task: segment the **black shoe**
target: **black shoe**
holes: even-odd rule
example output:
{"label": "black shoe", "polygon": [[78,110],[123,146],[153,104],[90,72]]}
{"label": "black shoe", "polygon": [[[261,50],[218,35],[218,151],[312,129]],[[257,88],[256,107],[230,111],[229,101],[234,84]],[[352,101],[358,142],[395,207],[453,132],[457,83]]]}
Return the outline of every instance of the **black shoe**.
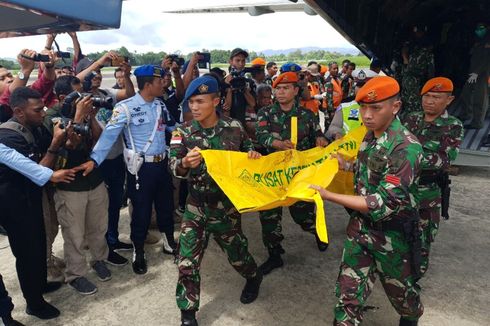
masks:
{"label": "black shoe", "polygon": [[323,252],[327,250],[329,245],[328,243],[325,243],[320,240],[317,234],[315,234],[316,243],[318,248],[320,252]]}
{"label": "black shoe", "polygon": [[43,290],[43,294],[45,294],[53,292],[61,288],[62,284],[61,282],[47,282]]}
{"label": "black shoe", "polygon": [[414,321],[403,318],[405,317],[400,317],[400,319],[399,326],[416,326],[418,325],[418,321]]}
{"label": "black shoe", "polygon": [[115,245],[109,245],[110,249],[111,249],[114,251],[128,251],[133,249],[133,245],[130,243],[125,243],[118,240]]}
{"label": "black shoe", "polygon": [[261,283],[263,279],[263,275],[260,269],[257,269],[256,276],[252,278],[248,279],[243,290],[240,297],[240,301],[244,304],[248,304],[253,302],[254,301],[255,301],[258,296],[260,288]]}
{"label": "black shoe", "polygon": [[259,268],[263,275],[266,275],[272,272],[274,269],[282,267],[284,263],[279,253],[280,252],[277,247],[273,249],[269,250],[269,257],[263,264],[259,266]]}
{"label": "black shoe", "polygon": [[112,265],[117,266],[123,266],[127,264],[128,263],[128,259],[125,258],[114,251],[113,250],[109,250],[109,254],[107,259],[106,262]]}
{"label": "black shoe", "polygon": [[198,326],[197,319],[196,321],[195,314],[196,312],[193,310],[182,310],[181,313],[181,326]]}
{"label": "black shoe", "polygon": [[3,321],[3,325],[8,326],[25,326],[25,325],[15,320],[10,316],[6,317],[2,317],[1,320]]}
{"label": "black shoe", "polygon": [[277,245],[275,248],[277,249],[278,253],[282,255],[283,254],[285,254],[285,250],[284,249],[281,245],[282,244]]}
{"label": "black shoe", "polygon": [[39,304],[39,306],[34,307],[29,305],[28,304],[26,308],[26,312],[28,315],[32,315],[40,319],[46,320],[48,319],[52,319],[57,317],[60,315],[60,311],[56,308],[44,300],[43,302]]}
{"label": "black shoe", "polygon": [[134,253],[133,261],[132,266],[134,273],[139,274],[145,274],[147,271],[147,264],[144,253]]}
{"label": "black shoe", "polygon": [[162,233],[163,245],[163,253],[172,255],[176,255],[177,249],[177,245],[173,237],[173,234],[172,236],[168,236],[164,233]]}
{"label": "black shoe", "polygon": [[5,229],[0,225],[0,235],[7,236],[7,233]]}

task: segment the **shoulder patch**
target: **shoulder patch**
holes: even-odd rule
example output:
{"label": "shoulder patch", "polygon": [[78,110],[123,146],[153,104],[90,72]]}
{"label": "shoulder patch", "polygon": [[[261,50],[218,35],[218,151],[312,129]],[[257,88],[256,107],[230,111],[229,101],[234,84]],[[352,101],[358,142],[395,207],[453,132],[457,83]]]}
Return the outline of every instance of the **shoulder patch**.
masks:
{"label": "shoulder patch", "polygon": [[177,130],[172,131],[172,137],[170,143],[170,145],[177,145],[182,143],[182,135],[180,131],[176,129]]}

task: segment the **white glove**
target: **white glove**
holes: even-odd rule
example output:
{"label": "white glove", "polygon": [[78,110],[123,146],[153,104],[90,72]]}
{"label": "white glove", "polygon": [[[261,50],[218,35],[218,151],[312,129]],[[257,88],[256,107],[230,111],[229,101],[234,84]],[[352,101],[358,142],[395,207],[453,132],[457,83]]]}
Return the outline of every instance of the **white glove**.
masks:
{"label": "white glove", "polygon": [[470,75],[469,73],[469,78],[467,79],[467,83],[472,84],[472,83],[476,83],[478,76],[479,75],[475,73],[471,73]]}
{"label": "white glove", "polygon": [[320,94],[316,94],[318,95],[314,95],[314,99],[318,100],[322,100],[323,98],[324,97]]}

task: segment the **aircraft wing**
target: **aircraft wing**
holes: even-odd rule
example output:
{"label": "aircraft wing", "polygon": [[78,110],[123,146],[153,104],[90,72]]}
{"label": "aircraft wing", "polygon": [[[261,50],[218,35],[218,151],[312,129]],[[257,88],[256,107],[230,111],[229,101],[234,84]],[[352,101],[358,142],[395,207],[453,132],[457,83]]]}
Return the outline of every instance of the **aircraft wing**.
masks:
{"label": "aircraft wing", "polygon": [[251,1],[245,4],[235,3],[231,5],[226,3],[217,5],[205,5],[197,7],[172,9],[162,11],[165,13],[189,14],[194,13],[247,13],[253,16],[278,12],[304,12],[309,15],[316,15],[316,12],[312,10],[309,6],[302,1],[292,1],[280,0],[278,1],[269,1],[253,2]]}
{"label": "aircraft wing", "polygon": [[0,1],[0,38],[63,32],[76,31],[95,30],[113,28],[119,28],[120,24],[122,7],[122,0],[106,0],[102,1],[98,0],[57,0],[43,1],[21,0],[11,0],[9,1]]}

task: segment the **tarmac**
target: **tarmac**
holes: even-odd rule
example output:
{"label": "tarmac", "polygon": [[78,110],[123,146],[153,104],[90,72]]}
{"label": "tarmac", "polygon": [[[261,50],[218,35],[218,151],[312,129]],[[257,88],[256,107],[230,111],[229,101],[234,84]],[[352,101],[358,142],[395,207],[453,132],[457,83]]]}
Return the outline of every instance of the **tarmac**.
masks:
{"label": "tarmac", "polygon": [[[330,325],[333,318],[333,308],[336,302],[334,291],[348,216],[343,207],[327,203],[325,208],[331,247],[325,252],[318,252],[313,236],[302,231],[292,220],[287,209],[284,209],[283,223],[285,239],[283,243],[286,253],[283,257],[285,266],[264,277],[259,298],[250,305],[242,305],[239,300],[244,281],[228,263],[225,255],[214,241],[210,241],[202,265],[201,305],[198,314],[199,325],[227,326],[232,325],[266,326]],[[429,271],[421,282],[425,311],[418,325],[451,326],[489,325],[490,287],[490,242],[488,238],[490,227],[487,214],[490,210],[489,184],[490,168],[468,168],[462,167],[458,176],[453,176],[450,213],[450,219],[441,223],[440,231],[433,246]],[[130,264],[122,267],[111,267],[113,279],[105,283],[98,281],[93,270],[87,275],[98,287],[98,292],[90,296],[82,296],[66,285],[56,292],[46,295],[46,299],[61,310],[61,316],[55,320],[43,321],[25,314],[25,302],[21,294],[15,270],[15,263],[6,238],[0,235],[0,272],[15,305],[13,317],[27,325],[68,325],[72,326],[99,325],[180,325],[180,313],[175,302],[175,289],[177,277],[177,269],[172,257],[162,253],[161,242],[146,248],[149,265],[148,273],[142,276],[134,274]],[[367,304],[375,308],[366,311],[364,325],[382,326],[398,324],[398,316],[387,299],[379,282],[377,282]],[[261,230],[257,212],[242,216],[244,232],[249,240],[249,249],[259,264],[268,257],[261,241]],[[128,210],[123,209],[120,224],[121,240],[128,240],[129,230]],[[55,243],[55,255],[62,257],[62,238],[59,234]],[[131,252],[122,253],[126,258],[131,259]]]}

